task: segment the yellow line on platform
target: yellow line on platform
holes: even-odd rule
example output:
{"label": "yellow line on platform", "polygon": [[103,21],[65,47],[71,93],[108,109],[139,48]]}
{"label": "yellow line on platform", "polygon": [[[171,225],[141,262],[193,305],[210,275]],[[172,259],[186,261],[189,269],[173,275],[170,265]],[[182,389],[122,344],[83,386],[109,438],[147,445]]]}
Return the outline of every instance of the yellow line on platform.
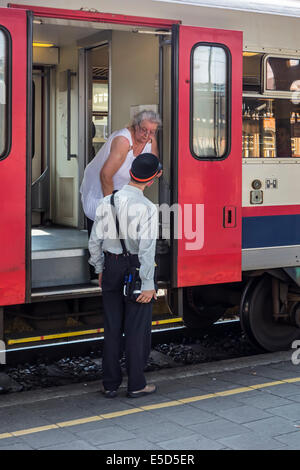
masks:
{"label": "yellow line on platform", "polygon": [[140,412],[144,411],[143,410],[142,408],[132,408],[134,409],[123,410],[125,411],[120,411],[109,413],[103,414],[105,415],[99,415],[103,418],[106,419],[110,419],[128,415]]}
{"label": "yellow line on platform", "polygon": [[265,383],[253,385],[251,387],[255,389],[259,389],[261,388],[274,386],[283,384],[285,383],[285,379],[284,381],[276,381]]}
{"label": "yellow line on platform", "polygon": [[84,424],[95,421],[107,420],[142,412],[164,408],[183,405],[194,402],[219,397],[224,397],[270,387],[278,385],[300,382],[300,377],[291,378],[277,381],[269,382],[243,387],[203,395],[195,396],[164,402],[124,410],[78,419],[32,428],[10,432],[0,434],[0,439],[4,439],[26,435],[45,431],[53,429],[58,429],[66,427]]}
{"label": "yellow line on platform", "polygon": [[16,437],[35,433],[49,430],[58,428],[58,425],[54,424],[50,425],[47,425],[28,429],[16,431],[11,433],[12,436]]}
{"label": "yellow line on platform", "polygon": [[249,387],[244,387],[233,389],[223,391],[219,392],[216,392],[215,395],[219,397],[225,396],[229,396],[232,395],[246,392],[251,391],[252,391],[252,389],[249,385]]}
{"label": "yellow line on platform", "polygon": [[99,421],[103,419],[101,416],[93,416],[85,418],[71,420],[69,421],[61,422],[57,423],[57,426],[60,428],[77,425],[89,423],[90,422]]}

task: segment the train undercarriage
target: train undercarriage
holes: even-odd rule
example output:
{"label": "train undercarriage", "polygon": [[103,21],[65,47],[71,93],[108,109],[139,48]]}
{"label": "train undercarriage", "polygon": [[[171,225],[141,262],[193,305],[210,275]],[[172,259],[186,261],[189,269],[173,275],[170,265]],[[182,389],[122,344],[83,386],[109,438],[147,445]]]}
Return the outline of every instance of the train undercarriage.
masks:
{"label": "train undercarriage", "polygon": [[[153,323],[157,328],[168,327],[175,327],[182,323],[190,329],[202,333],[220,319],[240,319],[242,330],[253,345],[263,351],[277,351],[291,348],[295,340],[300,339],[300,285],[283,269],[267,270],[244,273],[242,282],[229,284],[186,287],[181,289],[169,289],[165,283],[161,283],[158,300],[153,313]],[[103,317],[100,288],[93,287],[88,296],[74,293],[73,298],[64,298],[63,294],[49,300],[38,298],[30,304],[2,308],[2,337],[11,348],[26,342],[35,342],[61,338],[97,336],[103,332]]]}
{"label": "train undercarriage", "polygon": [[225,286],[204,286],[185,288],[183,295],[183,317],[186,325],[192,328],[206,328],[223,316],[228,309],[237,308],[236,312],[240,319],[243,330],[253,345],[263,350],[270,351],[276,351],[290,349],[294,340],[300,339],[300,286],[282,268],[266,271],[262,270],[245,273],[243,282]]}

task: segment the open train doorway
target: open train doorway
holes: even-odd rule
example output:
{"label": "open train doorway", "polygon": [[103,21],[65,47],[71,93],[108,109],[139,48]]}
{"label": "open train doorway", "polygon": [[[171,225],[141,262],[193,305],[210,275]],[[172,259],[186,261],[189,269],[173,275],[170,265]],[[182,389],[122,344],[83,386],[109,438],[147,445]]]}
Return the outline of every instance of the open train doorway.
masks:
{"label": "open train doorway", "polygon": [[[128,25],[112,25],[51,18],[35,17],[33,28],[33,67],[34,97],[33,109],[34,144],[35,154],[32,160],[32,281],[32,298],[38,298],[45,293],[52,295],[76,290],[84,293],[98,289],[90,283],[88,240],[86,222],[81,203],[79,190],[85,167],[102,147],[111,132],[129,125],[135,111],[149,107],[159,112],[162,105],[161,55],[161,36],[152,28],[145,28],[142,32]],[[167,97],[164,102],[165,119],[170,121],[166,108],[170,103],[170,76],[165,74],[164,82],[168,84]],[[160,185],[156,184],[148,195],[155,203],[159,202]],[[165,140],[169,142],[170,136],[166,129]],[[170,60],[167,66],[170,75]],[[163,48],[170,48],[170,43]]]}

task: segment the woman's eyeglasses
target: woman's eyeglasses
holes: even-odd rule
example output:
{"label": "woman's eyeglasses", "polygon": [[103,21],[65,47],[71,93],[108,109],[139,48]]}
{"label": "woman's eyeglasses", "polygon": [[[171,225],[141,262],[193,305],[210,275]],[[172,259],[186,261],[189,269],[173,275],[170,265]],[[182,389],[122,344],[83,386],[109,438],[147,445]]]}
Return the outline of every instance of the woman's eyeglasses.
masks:
{"label": "woman's eyeglasses", "polygon": [[143,127],[141,127],[140,125],[138,126],[141,133],[146,136],[147,135],[149,134],[150,137],[154,137],[155,136],[157,131],[155,130],[149,130]]}

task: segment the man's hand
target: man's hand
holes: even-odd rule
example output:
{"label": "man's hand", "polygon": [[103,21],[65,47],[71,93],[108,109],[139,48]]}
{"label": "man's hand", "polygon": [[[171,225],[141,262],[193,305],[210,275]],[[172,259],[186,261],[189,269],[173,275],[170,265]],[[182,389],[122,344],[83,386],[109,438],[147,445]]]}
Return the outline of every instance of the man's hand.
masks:
{"label": "man's hand", "polygon": [[99,287],[101,288],[102,282],[102,272],[98,274],[99,283]]}
{"label": "man's hand", "polygon": [[155,301],[157,299],[156,292],[154,289],[152,290],[146,290],[142,291],[140,295],[139,296],[136,301],[140,303],[149,303],[154,296]]}

